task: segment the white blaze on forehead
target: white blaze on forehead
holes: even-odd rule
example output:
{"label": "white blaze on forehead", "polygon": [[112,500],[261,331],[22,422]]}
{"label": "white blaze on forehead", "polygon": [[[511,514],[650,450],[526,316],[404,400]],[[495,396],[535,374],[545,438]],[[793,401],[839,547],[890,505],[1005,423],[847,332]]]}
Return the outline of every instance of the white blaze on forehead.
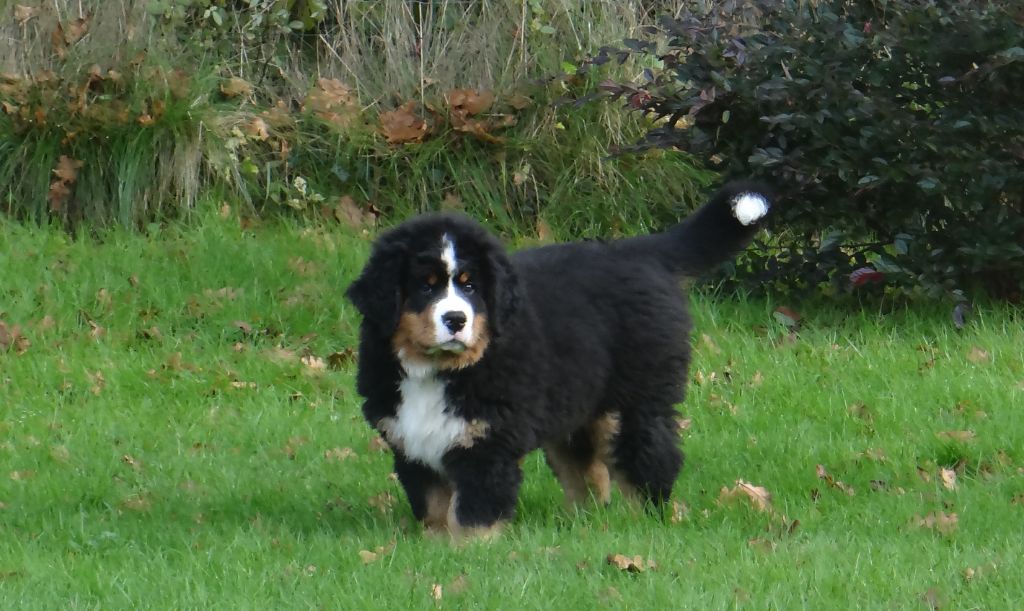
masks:
{"label": "white blaze on forehead", "polygon": [[733,199],[733,213],[737,220],[743,225],[749,225],[759,220],[767,214],[769,206],[766,198],[758,193],[748,192],[741,194]]}
{"label": "white blaze on forehead", "polygon": [[[457,258],[455,245],[446,233],[442,238],[441,251],[440,256],[446,267],[448,276],[446,290],[444,296],[432,306],[431,316],[435,331],[435,339],[438,345],[451,341],[459,341],[468,345],[473,339],[473,332],[474,312],[472,306],[455,287],[455,278],[457,274]],[[444,323],[442,318],[446,313],[461,312],[466,318],[463,328],[453,334]]]}
{"label": "white blaze on forehead", "polygon": [[455,274],[457,264],[456,261],[455,248],[453,243],[447,234],[442,237],[441,259],[445,263],[449,278],[450,280]]}

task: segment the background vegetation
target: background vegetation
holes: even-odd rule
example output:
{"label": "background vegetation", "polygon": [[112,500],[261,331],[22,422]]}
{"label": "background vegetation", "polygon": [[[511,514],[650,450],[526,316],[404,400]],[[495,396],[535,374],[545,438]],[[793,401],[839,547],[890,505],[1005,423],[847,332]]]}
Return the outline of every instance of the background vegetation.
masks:
{"label": "background vegetation", "polygon": [[465,209],[508,234],[606,235],[661,225],[677,217],[712,176],[671,153],[644,160],[607,158],[608,147],[632,141],[643,133],[643,121],[615,107],[562,108],[550,103],[587,83],[568,74],[600,45],[637,33],[666,3],[640,1],[579,3],[556,0],[434,0],[429,2],[128,0],[86,3],[60,0],[35,6],[7,6],[0,46],[3,67],[0,163],[5,209],[16,218],[144,227],[147,223],[188,216],[199,206],[242,201],[253,215],[284,211],[341,219],[355,226],[397,220],[414,212],[442,207]]}
{"label": "background vegetation", "polygon": [[[249,219],[282,213],[338,221],[358,229],[438,208],[465,210],[508,236],[545,239],[632,234],[660,228],[682,216],[718,178],[759,176],[783,196],[778,231],[745,256],[733,272],[749,287],[843,293],[877,281],[875,292],[965,300],[965,288],[1019,300],[1024,279],[1024,127],[1024,111],[1015,99],[1024,84],[1024,17],[1016,2],[805,2],[793,0],[728,1],[406,0],[118,0],[107,2],[60,1],[6,5],[0,38],[0,177],[4,209],[15,218],[97,228],[113,224],[136,228],[189,216],[199,207],[241,203]],[[602,93],[626,104],[592,101]]]}
{"label": "background vegetation", "polygon": [[778,187],[784,198],[779,221],[790,233],[772,246],[746,258],[747,277],[791,287],[831,282],[835,291],[876,279],[912,294],[963,299],[962,289],[978,288],[1019,301],[1024,283],[1024,107],[1017,101],[1024,82],[1024,10],[1018,1],[924,2],[913,0],[834,2],[763,1],[717,3],[713,10],[662,19],[666,36],[630,40],[623,50],[604,50],[593,63],[603,65],[638,54],[652,66],[634,83],[605,82],[601,90],[662,121],[633,150],[682,149],[693,153],[727,175],[757,176]]}

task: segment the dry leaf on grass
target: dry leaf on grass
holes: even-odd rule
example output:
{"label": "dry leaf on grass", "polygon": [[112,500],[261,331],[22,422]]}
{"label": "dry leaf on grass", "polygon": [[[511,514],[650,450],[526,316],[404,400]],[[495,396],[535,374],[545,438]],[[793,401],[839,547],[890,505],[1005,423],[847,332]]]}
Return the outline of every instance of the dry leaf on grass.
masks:
{"label": "dry leaf on grass", "polygon": [[464,574],[460,574],[449,583],[447,587],[449,594],[458,595],[466,592],[469,587],[469,582],[467,576]]}
{"label": "dry leaf on grass", "polygon": [[915,526],[934,530],[944,535],[950,535],[958,528],[958,514],[954,513],[947,513],[940,511],[929,512],[925,517],[914,516],[912,523]]}
{"label": "dry leaf on grass", "polygon": [[633,573],[639,573],[649,569],[655,569],[658,565],[652,560],[645,560],[642,556],[638,555],[631,557],[626,556],[622,554],[609,554],[606,558],[606,563],[623,571]]}
{"label": "dry leaf on grass", "polygon": [[421,141],[429,131],[426,121],[414,113],[415,103],[410,101],[393,111],[387,111],[380,114],[381,129],[388,143],[398,144]]}
{"label": "dry leaf on grass", "polygon": [[439,603],[443,596],[443,589],[441,584],[433,584],[431,587],[431,597],[434,601]]}
{"label": "dry leaf on grass", "polygon": [[325,451],[324,454],[325,459],[329,462],[339,462],[347,460],[356,456],[355,452],[350,448],[347,447],[343,448],[337,447]]}
{"label": "dry leaf on grass", "polygon": [[989,352],[977,346],[973,346],[967,354],[967,360],[974,364],[980,364],[989,362],[991,360],[991,356]]}
{"label": "dry leaf on grass", "polygon": [[126,497],[121,501],[120,506],[124,509],[142,512],[149,511],[152,506],[152,501],[144,494],[137,494]]}
{"label": "dry leaf on grass", "polygon": [[339,80],[324,78],[320,78],[315,85],[309,92],[303,103],[303,110],[312,113],[324,122],[343,128],[352,124],[360,115],[360,109],[353,91]]}
{"label": "dry leaf on grass", "polygon": [[220,90],[223,95],[228,98],[245,97],[251,96],[253,92],[253,86],[246,80],[239,77],[230,77],[222,82],[220,86]]}
{"label": "dry leaf on grass", "polygon": [[947,439],[962,442],[968,442],[973,440],[976,438],[976,434],[972,431],[968,430],[960,430],[958,431],[945,431],[936,433],[936,436],[941,439]]}
{"label": "dry leaf on grass", "polygon": [[301,357],[300,361],[305,367],[307,372],[312,373],[321,373],[327,369],[327,364],[325,360],[314,355],[309,355]]}
{"label": "dry leaf on grass", "polygon": [[371,452],[384,452],[389,451],[390,447],[387,443],[382,436],[378,435],[371,438],[368,443],[368,450]]}
{"label": "dry leaf on grass", "polygon": [[66,43],[69,45],[73,45],[84,37],[88,33],[89,16],[85,16],[74,20],[69,23],[64,35]]}
{"label": "dry leaf on grass", "polygon": [[395,497],[388,492],[383,492],[369,497],[368,502],[369,504],[383,514],[387,514],[391,512],[395,501]]}
{"label": "dry leaf on grass", "polygon": [[957,487],[957,474],[953,469],[941,468],[939,472],[940,479],[944,487],[949,490],[955,490]]}
{"label": "dry leaf on grass", "polygon": [[344,350],[332,353],[328,355],[327,360],[328,366],[333,370],[338,370],[343,368],[344,366],[352,364],[355,360],[356,352],[351,348],[345,348]]}
{"label": "dry leaf on grass", "polygon": [[842,491],[850,496],[854,496],[855,492],[853,488],[834,478],[829,474],[823,465],[819,464],[816,467],[817,477],[822,480],[825,481],[828,486]]}
{"label": "dry leaf on grass", "polygon": [[749,502],[752,507],[761,512],[771,512],[771,497],[769,492],[765,488],[751,484],[743,480],[736,480],[734,488],[722,487],[718,500],[720,504],[724,504],[738,500],[745,500]]}
{"label": "dry leaf on grass", "polygon": [[374,552],[366,550],[360,550],[359,553],[360,558],[363,564],[369,564],[376,561],[378,558],[378,554]]}
{"label": "dry leaf on grass", "polygon": [[373,226],[377,220],[377,216],[374,212],[373,206],[365,207],[359,206],[351,195],[343,195],[337,202],[333,208],[327,208],[337,221],[353,229],[357,230]]}
{"label": "dry leaf on grass", "polygon": [[494,102],[495,94],[491,91],[487,90],[481,91],[474,89],[452,89],[444,96],[453,114],[458,114],[463,116],[479,114],[488,110]]}
{"label": "dry leaf on grass", "polygon": [[0,351],[7,351],[12,350],[19,355],[24,354],[32,344],[23,333],[20,325],[14,325],[10,326],[5,322],[0,319]]}
{"label": "dry leaf on grass", "polygon": [[30,20],[38,16],[41,8],[22,5],[15,5],[14,11],[14,15],[18,25],[24,28]]}

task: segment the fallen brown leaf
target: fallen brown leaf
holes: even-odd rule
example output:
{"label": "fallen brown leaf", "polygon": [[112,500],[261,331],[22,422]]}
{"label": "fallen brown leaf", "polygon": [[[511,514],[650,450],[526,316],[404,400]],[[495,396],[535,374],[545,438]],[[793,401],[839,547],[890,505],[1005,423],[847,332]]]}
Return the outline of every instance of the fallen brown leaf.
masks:
{"label": "fallen brown leaf", "polygon": [[496,95],[491,91],[487,90],[482,91],[474,89],[452,89],[444,96],[453,115],[466,116],[479,114],[489,109],[493,103]]}
{"label": "fallen brown leaf", "polygon": [[933,587],[927,590],[921,597],[922,600],[929,609],[936,610],[940,609],[943,605],[937,588]]}
{"label": "fallen brown leaf", "polygon": [[776,321],[783,325],[788,330],[791,332],[795,332],[799,329],[802,317],[799,313],[786,306],[779,306],[774,310],[773,315]]}
{"label": "fallen brown leaf", "polygon": [[881,448],[869,448],[863,452],[859,452],[854,455],[858,460],[866,460],[874,462],[887,462],[887,457],[886,452]]}
{"label": "fallen brown leaf", "polygon": [[61,155],[58,159],[57,165],[52,171],[58,180],[69,185],[74,184],[77,180],[78,174],[78,170],[83,167],[84,161],[71,158],[65,155]]}
{"label": "fallen brown leaf", "polygon": [[18,25],[24,28],[30,20],[38,16],[41,8],[22,5],[15,5],[14,11],[14,15]]}
{"label": "fallen brown leaf", "polygon": [[252,95],[253,89],[252,85],[246,80],[239,77],[231,77],[220,83],[220,91],[224,96],[229,98],[244,97],[248,97]]}
{"label": "fallen brown leaf", "polygon": [[619,569],[626,572],[635,573],[643,572],[648,569],[652,569],[656,568],[656,564],[653,560],[649,561],[645,561],[643,557],[639,555],[629,557],[622,554],[609,554],[606,558],[606,563]]}
{"label": "fallen brown leaf", "polygon": [[137,494],[126,497],[121,501],[120,506],[124,509],[142,512],[149,511],[152,506],[152,501],[144,494]]}
{"label": "fallen brown leaf", "polygon": [[389,451],[390,447],[384,439],[384,438],[379,435],[376,435],[369,440],[368,445],[368,450],[371,452],[384,452]]}
{"label": "fallen brown leaf", "polygon": [[328,366],[333,370],[338,370],[343,368],[347,365],[352,364],[355,360],[356,352],[351,348],[345,348],[344,350],[331,353],[327,357]]}
{"label": "fallen brown leaf", "polygon": [[679,523],[683,522],[688,518],[690,510],[687,504],[682,501],[673,501],[672,502],[672,512],[669,520],[673,523]]}
{"label": "fallen brown leaf", "polygon": [[941,439],[948,439],[963,442],[968,442],[973,440],[976,438],[976,434],[972,431],[968,430],[961,430],[957,431],[946,431],[935,433]]}
{"label": "fallen brown leaf", "polygon": [[392,111],[388,111],[380,113],[380,120],[382,132],[388,143],[398,144],[422,141],[428,132],[428,126],[425,120],[414,113],[415,103],[411,101]]}
{"label": "fallen brown leaf", "polygon": [[988,362],[991,360],[991,356],[989,352],[977,346],[973,346],[969,351],[967,355],[967,360],[974,364],[980,364]]}
{"label": "fallen brown leaf", "polygon": [[85,16],[74,20],[69,23],[65,33],[65,40],[68,45],[73,45],[84,37],[88,31],[89,16]]}
{"label": "fallen brown leaf", "polygon": [[469,587],[469,582],[467,576],[464,574],[460,574],[452,580],[452,582],[448,584],[448,591],[450,594],[457,595],[465,593]]}
{"label": "fallen brown leaf", "polygon": [[50,452],[51,457],[58,462],[65,463],[70,460],[70,452],[66,446],[61,444],[62,445],[56,445],[51,447]]}
{"label": "fallen brown leaf", "polygon": [[553,232],[548,223],[539,217],[536,222],[536,226],[537,238],[542,242],[548,243],[554,241]]}
{"label": "fallen brown leaf", "polygon": [[748,540],[748,546],[762,553],[769,553],[774,551],[777,546],[776,542],[772,540],[758,537]]}
{"label": "fallen brown leaf", "polygon": [[855,492],[853,488],[840,481],[833,478],[827,471],[823,465],[819,464],[816,467],[817,477],[825,482],[830,487],[838,489],[850,496],[854,496]]}
{"label": "fallen brown leaf", "polygon": [[307,371],[311,373],[321,373],[327,369],[327,363],[321,358],[314,355],[308,355],[300,358],[300,362],[305,366]]}
{"label": "fallen brown leaf", "polygon": [[956,513],[947,513],[940,511],[929,512],[925,517],[914,516],[912,524],[916,526],[934,530],[944,535],[950,535],[957,529],[959,517]]}
{"label": "fallen brown leaf", "polygon": [[391,512],[395,499],[389,492],[384,492],[371,496],[368,500],[369,504],[380,512],[386,514]]}
{"label": "fallen brown leaf", "polygon": [[431,588],[431,598],[436,602],[440,602],[443,596],[443,589],[441,584],[433,584]]}
{"label": "fallen brown leaf", "polygon": [[129,454],[124,454],[121,458],[122,462],[131,468],[136,471],[140,471],[142,468],[142,463],[136,458]]}
{"label": "fallen brown leaf", "polygon": [[7,351],[12,350],[19,355],[24,354],[32,344],[23,333],[20,325],[9,326],[5,321],[0,320],[0,351]]}
{"label": "fallen brown leaf", "polygon": [[359,230],[368,227],[373,226],[377,217],[370,211],[358,205],[350,195],[345,195],[340,198],[332,209],[334,218],[339,222],[344,224],[353,229]]}
{"label": "fallen brown leaf", "polygon": [[350,88],[339,81],[335,79],[320,78],[314,87],[312,87],[303,103],[303,110],[312,113],[320,119],[335,126],[343,128],[352,124],[354,120],[360,116],[360,109],[355,96]]}
{"label": "fallen brown leaf", "polygon": [[364,564],[369,564],[374,562],[378,559],[378,555],[374,552],[366,550],[361,550],[358,552],[361,560]]}
{"label": "fallen brown leaf", "polygon": [[720,492],[718,503],[726,503],[738,500],[746,500],[757,510],[763,512],[771,512],[771,497],[769,492],[765,488],[751,484],[743,480],[736,480],[734,488],[723,487]]}
{"label": "fallen brown leaf", "polygon": [[347,447],[343,448],[337,447],[325,451],[324,454],[325,459],[329,462],[340,462],[352,458],[356,456],[355,452],[350,448]]}
{"label": "fallen brown leaf", "polygon": [[105,377],[101,371],[97,371],[94,373],[90,373],[86,372],[89,377],[92,384],[90,391],[93,395],[99,395],[105,387],[106,382]]}
{"label": "fallen brown leaf", "polygon": [[957,487],[957,475],[954,470],[946,468],[941,468],[939,471],[940,479],[944,487],[949,490],[955,490]]}

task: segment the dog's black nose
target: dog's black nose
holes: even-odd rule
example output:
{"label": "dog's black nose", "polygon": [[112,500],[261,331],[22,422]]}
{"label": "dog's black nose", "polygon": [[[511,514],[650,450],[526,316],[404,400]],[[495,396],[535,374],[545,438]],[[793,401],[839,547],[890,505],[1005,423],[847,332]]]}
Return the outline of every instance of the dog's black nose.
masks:
{"label": "dog's black nose", "polygon": [[450,311],[442,315],[441,319],[444,324],[452,333],[456,333],[463,329],[467,321],[467,317],[465,313],[458,311]]}

